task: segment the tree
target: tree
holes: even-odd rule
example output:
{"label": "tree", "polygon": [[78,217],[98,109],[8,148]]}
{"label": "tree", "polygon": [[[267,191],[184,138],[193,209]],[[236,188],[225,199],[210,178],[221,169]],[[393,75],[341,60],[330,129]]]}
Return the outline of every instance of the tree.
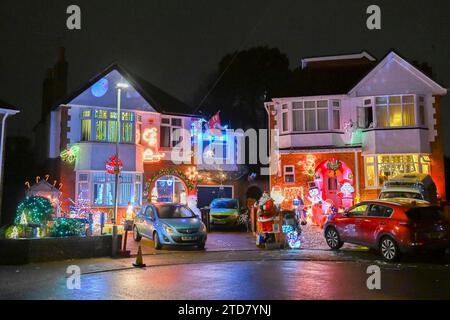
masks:
{"label": "tree", "polygon": [[208,79],[203,88],[199,92],[196,103],[200,104],[199,109],[206,117],[211,116],[219,110],[223,124],[228,124],[233,128],[267,128],[267,117],[263,102],[270,100],[270,98],[284,95],[286,86],[289,81],[291,73],[287,56],[278,49],[261,46],[225,55],[221,60],[216,71]]}

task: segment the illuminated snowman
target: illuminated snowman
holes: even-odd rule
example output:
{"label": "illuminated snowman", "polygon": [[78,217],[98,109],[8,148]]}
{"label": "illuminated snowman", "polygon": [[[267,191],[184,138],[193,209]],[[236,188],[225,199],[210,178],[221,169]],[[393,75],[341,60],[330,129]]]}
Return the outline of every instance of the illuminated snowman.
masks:
{"label": "illuminated snowman", "polygon": [[316,186],[312,186],[311,188],[310,186],[308,200],[314,205],[319,203],[322,202],[322,195],[318,188]]}

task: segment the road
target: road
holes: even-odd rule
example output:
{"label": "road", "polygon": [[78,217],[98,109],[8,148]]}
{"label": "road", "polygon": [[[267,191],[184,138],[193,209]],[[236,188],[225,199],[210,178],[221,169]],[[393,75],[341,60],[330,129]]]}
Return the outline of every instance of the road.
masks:
{"label": "road", "polygon": [[[314,252],[301,254],[283,251],[266,252],[250,251],[249,252],[221,253],[168,253],[143,257],[149,267],[142,269],[131,268],[132,259],[113,260],[109,259],[85,260],[0,268],[0,299],[174,299],[178,300],[213,299],[407,299],[450,299],[450,269],[447,263],[412,263],[388,264],[377,260],[369,253],[359,253],[363,256],[355,256],[351,253],[341,253],[323,252],[318,255]],[[81,289],[68,290],[66,285],[68,275],[64,273],[69,264],[81,265]],[[379,265],[381,269],[381,290],[368,290],[366,283],[368,276],[367,267],[374,264]]]}

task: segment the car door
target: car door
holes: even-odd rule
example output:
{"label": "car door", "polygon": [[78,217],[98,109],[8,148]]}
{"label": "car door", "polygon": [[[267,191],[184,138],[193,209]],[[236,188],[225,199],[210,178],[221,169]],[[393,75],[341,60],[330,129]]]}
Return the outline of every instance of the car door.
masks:
{"label": "car door", "polygon": [[143,231],[142,229],[143,235],[144,235],[149,238],[152,238],[154,227],[154,211],[152,207],[153,206],[148,205],[145,209],[143,223]]}
{"label": "car door", "polygon": [[340,220],[340,224],[341,226],[339,232],[343,240],[354,243],[361,243],[361,233],[360,224],[362,220],[365,216],[367,211],[368,205],[367,203],[363,203],[352,207],[348,210]]}
{"label": "car door", "polygon": [[393,212],[393,209],[387,206],[375,203],[369,205],[366,216],[361,219],[360,226],[361,234],[363,241],[363,243],[369,246],[377,246],[377,238],[379,233],[386,228],[389,219]]}

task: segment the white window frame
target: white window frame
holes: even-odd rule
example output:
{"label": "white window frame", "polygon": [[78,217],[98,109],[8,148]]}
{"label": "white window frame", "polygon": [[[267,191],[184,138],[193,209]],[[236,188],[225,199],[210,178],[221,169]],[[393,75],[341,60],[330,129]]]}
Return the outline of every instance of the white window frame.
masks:
{"label": "white window frame", "polygon": [[[293,165],[284,165],[283,168],[283,179],[284,183],[295,183],[296,180],[295,175],[295,166]],[[293,176],[293,181],[286,181],[286,175]],[[287,172],[286,168],[291,168],[292,170],[291,172]]]}
{"label": "white window frame", "polygon": [[[374,122],[374,127],[378,129],[394,128],[411,128],[419,126],[418,113],[418,96],[414,94],[392,94],[390,95],[379,95],[373,97],[373,102],[374,110],[373,108]],[[388,101],[390,97],[396,97],[400,97],[400,102],[402,118],[402,126],[391,126],[390,121],[390,106],[397,104],[392,104]],[[403,97],[412,95],[414,102],[413,100],[414,108],[414,124],[405,126],[403,123],[404,105],[409,104],[403,102]],[[384,127],[379,127],[378,124],[377,110],[378,106],[387,107],[387,114],[388,126]],[[386,98],[387,100],[386,104],[377,104],[376,101],[377,98]]]}
{"label": "white window frame", "polygon": [[[88,181],[87,179],[88,186],[88,198],[89,202],[92,207],[101,207],[110,208],[115,206],[104,204],[106,195],[106,188],[104,188],[102,199],[102,204],[94,204],[94,183],[93,174],[98,173],[107,173],[104,171],[94,170],[88,171],[84,170],[82,171],[76,171],[76,185],[75,189],[76,195],[75,201],[78,202],[79,187],[79,183],[84,181],[79,181],[79,176],[82,174],[88,174]],[[134,203],[132,205],[138,206],[142,206],[143,188],[144,185],[143,180],[143,173],[130,171],[125,171],[120,174],[131,174],[132,178],[132,198],[136,199],[135,191],[135,187],[138,182],[137,180],[137,176],[141,177],[139,183],[140,185],[140,193],[137,198],[138,198],[138,204]],[[127,207],[129,201],[125,204],[119,202],[119,207]],[[118,195],[120,196],[120,182],[119,185],[119,191]],[[106,181],[103,183],[106,184]]]}
{"label": "white window frame", "polygon": [[[290,119],[292,116],[290,110],[291,109],[289,105],[290,104],[285,103],[281,105],[280,120],[281,133],[286,133],[291,131],[290,124]],[[283,118],[285,114],[287,118],[286,125],[287,123],[287,128],[285,128]]]}
{"label": "white window frame", "polygon": [[[330,122],[332,125],[333,114],[331,110],[333,110],[331,101],[341,101],[336,99],[319,99],[311,100],[308,99],[304,100],[293,101],[288,109],[289,112],[288,117],[288,126],[291,126],[290,131],[294,133],[299,133],[324,132],[335,131],[331,129]],[[294,131],[293,128],[294,118],[293,105],[298,102],[298,103],[302,103],[302,107],[296,110],[303,113],[303,131]],[[305,115],[307,110],[309,111],[314,110],[315,114],[315,130],[306,130],[306,123],[307,123]],[[319,130],[318,111],[321,110],[327,110],[327,128]],[[325,107],[318,107],[318,101],[325,101],[328,105]],[[310,102],[314,103],[314,108],[305,108],[305,104]],[[285,133],[286,131],[281,130]],[[291,119],[289,122],[289,117]]]}
{"label": "white window frame", "polygon": [[[170,150],[174,147],[172,139],[172,133],[174,129],[183,129],[185,121],[184,117],[179,116],[161,115],[160,123],[159,144],[159,148],[162,150]],[[160,129],[163,127],[169,127],[169,147],[165,146],[161,146],[161,134],[162,130]],[[181,124],[180,126],[174,125],[172,123],[172,119],[176,119],[181,120]],[[169,124],[167,124],[163,123],[163,119],[169,120]],[[185,139],[187,137],[182,136],[182,139]]]}
{"label": "white window frame", "polygon": [[[379,182],[379,168],[378,170],[379,165],[378,156],[391,156],[389,157],[397,156],[405,156],[409,155],[418,157],[418,161],[417,163],[418,169],[417,173],[423,173],[422,169],[425,164],[429,170],[428,174],[431,174],[432,169],[431,166],[431,160],[430,162],[431,155],[427,154],[417,153],[404,153],[400,154],[370,154],[364,155],[364,171],[365,185],[365,189],[378,189],[383,187]],[[374,186],[368,186],[367,175],[367,157],[374,157],[373,167],[374,165],[375,182]],[[426,161],[423,159],[428,159]]]}

